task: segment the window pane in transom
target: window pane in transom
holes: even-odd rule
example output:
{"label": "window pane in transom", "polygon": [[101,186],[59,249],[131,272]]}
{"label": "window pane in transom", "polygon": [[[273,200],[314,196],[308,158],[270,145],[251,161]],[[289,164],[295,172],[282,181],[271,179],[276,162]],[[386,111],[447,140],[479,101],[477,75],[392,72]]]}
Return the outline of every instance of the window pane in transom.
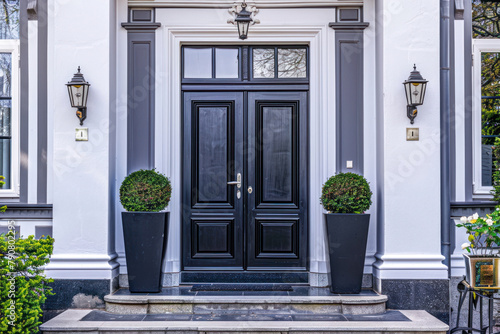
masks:
{"label": "window pane in transom", "polygon": [[306,78],[307,74],[306,72],[307,68],[306,49],[302,48],[297,48],[293,49],[289,48],[278,48],[278,78]]}
{"label": "window pane in transom", "polygon": [[184,78],[212,78],[212,48],[184,48]]}
{"label": "window pane in transom", "polygon": [[239,78],[239,56],[238,58],[239,51],[238,49],[218,48],[216,50],[216,78]]}
{"label": "window pane in transom", "polygon": [[253,49],[253,78],[275,78],[275,49],[261,48],[263,49]]}

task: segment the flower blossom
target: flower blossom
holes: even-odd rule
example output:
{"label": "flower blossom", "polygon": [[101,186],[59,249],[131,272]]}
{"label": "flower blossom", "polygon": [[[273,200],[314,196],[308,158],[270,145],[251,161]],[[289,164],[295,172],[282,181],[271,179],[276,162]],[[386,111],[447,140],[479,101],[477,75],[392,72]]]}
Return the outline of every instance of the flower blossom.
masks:
{"label": "flower blossom", "polygon": [[476,213],[472,215],[472,218],[475,220],[477,220],[479,217],[478,213]]}
{"label": "flower blossom", "polygon": [[487,219],[486,222],[488,226],[492,226],[494,222],[493,221],[492,219]]}
{"label": "flower blossom", "polygon": [[466,223],[468,220],[466,216],[462,216],[460,219],[461,223]]}
{"label": "flower blossom", "polygon": [[463,243],[461,246],[462,250],[466,249],[466,248],[470,247],[470,244],[468,243]]}

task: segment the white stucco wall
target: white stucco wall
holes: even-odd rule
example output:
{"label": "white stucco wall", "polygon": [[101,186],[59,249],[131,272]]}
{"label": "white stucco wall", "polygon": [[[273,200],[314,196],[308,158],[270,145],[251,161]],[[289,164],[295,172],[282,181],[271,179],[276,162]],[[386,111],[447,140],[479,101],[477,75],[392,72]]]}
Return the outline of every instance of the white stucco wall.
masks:
{"label": "white stucco wall", "polygon": [[[440,97],[439,36],[440,12],[439,3],[434,0],[401,1],[397,0],[381,0],[376,2],[377,28],[376,34],[377,54],[377,83],[378,175],[379,217],[378,232],[379,242],[374,274],[379,279],[431,279],[447,278],[447,269],[441,262],[443,258],[440,249],[440,148]],[[424,105],[417,108],[419,112],[413,126],[406,115],[406,101],[402,82],[407,79],[414,63],[423,77],[429,81]],[[406,141],[406,131],[407,127],[417,127],[420,131],[420,141]]]}
{"label": "white stucco wall", "polygon": [[[50,142],[52,154],[51,169],[52,182],[50,187],[53,201],[53,235],[55,239],[54,252],[47,270],[47,275],[54,278],[75,279],[109,279],[116,275],[117,264],[112,261],[117,256],[114,252],[114,144],[115,140],[114,127],[115,103],[115,33],[116,29],[115,10],[115,0],[91,0],[81,1],[49,0],[48,103],[52,116],[49,121],[53,130]],[[84,125],[89,130],[89,142],[75,142],[75,128],[80,126],[75,114],[76,110],[71,108],[65,84],[69,81],[80,65],[85,79],[91,83],[88,105],[88,113]]]}

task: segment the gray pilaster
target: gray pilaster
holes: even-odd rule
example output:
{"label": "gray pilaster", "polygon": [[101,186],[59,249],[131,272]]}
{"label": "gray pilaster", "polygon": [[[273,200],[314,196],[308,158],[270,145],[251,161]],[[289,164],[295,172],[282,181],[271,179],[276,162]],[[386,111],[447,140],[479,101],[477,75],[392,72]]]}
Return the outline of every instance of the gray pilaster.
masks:
{"label": "gray pilaster", "polygon": [[[337,23],[330,23],[330,27],[335,30],[336,61],[335,65],[336,71],[336,115],[337,119],[336,134],[337,147],[336,168],[337,172],[350,172],[363,173],[363,100],[363,31],[368,25],[368,23],[360,22],[341,22]],[[353,168],[347,169],[347,161],[352,161]]]}
{"label": "gray pilaster", "polygon": [[132,23],[122,23],[122,27],[128,30],[128,91],[127,146],[127,171],[128,173],[141,169],[150,169],[154,167],[154,134],[155,88],[155,31],[161,24],[155,23],[134,22]]}
{"label": "gray pilaster", "polygon": [[47,146],[48,124],[47,114],[48,110],[47,89],[48,75],[47,71],[48,63],[48,31],[47,0],[39,0],[37,13],[38,17],[38,138],[38,142],[37,185],[37,203],[47,203]]}
{"label": "gray pilaster", "polygon": [[472,100],[473,102],[472,68],[472,6],[471,1],[465,1],[464,6],[464,26],[465,30],[464,35],[464,50],[465,56],[464,73],[464,92],[463,92],[465,100],[465,160],[465,201],[473,201],[473,126],[472,121],[473,117]]}

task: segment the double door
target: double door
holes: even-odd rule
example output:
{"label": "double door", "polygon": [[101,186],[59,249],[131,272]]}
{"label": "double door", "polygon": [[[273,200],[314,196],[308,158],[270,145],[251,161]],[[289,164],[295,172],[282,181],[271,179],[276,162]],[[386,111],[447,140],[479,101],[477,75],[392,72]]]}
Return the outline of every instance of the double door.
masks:
{"label": "double door", "polygon": [[307,91],[288,92],[230,91],[212,92],[183,92],[183,214],[182,227],[183,271],[283,271],[305,271],[307,267],[308,239],[307,205],[308,189],[308,136]]}

